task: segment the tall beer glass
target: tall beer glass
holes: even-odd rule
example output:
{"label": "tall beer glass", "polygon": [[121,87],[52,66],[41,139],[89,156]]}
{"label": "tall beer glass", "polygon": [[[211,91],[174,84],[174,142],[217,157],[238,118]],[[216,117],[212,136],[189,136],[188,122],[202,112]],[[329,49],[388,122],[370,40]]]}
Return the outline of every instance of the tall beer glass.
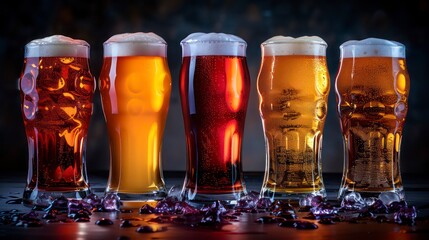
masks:
{"label": "tall beer glass", "polygon": [[380,39],[371,38],[360,41],[348,41],[340,46],[341,55],[339,71],[336,80],[336,87],[338,110],[344,142],[344,169],[342,183],[339,192],[340,199],[350,192],[358,192],[364,197],[376,197],[383,192],[396,192],[402,200],[404,196],[399,164],[399,157],[402,132],[408,107],[409,79],[405,59],[405,47],[401,43]]}
{"label": "tall beer glass", "polygon": [[171,87],[171,77],[167,61],[167,44],[162,38],[153,33],[140,33],[114,35],[104,43],[104,61],[100,76],[100,87],[103,109],[108,129],[110,144],[110,173],[106,193],[117,193],[125,204],[147,200],[156,200],[166,196],[161,164],[161,144],[168,110]]}
{"label": "tall beer glass", "polygon": [[63,195],[67,197],[80,198],[89,193],[89,188],[86,171],[86,140],[90,118],[92,113],[92,99],[95,85],[95,81],[89,70],[89,46],[87,42],[59,35],[55,35],[46,38],[34,40],[26,45],[24,64],[19,83],[23,121],[24,121],[28,144],[29,160],[27,183],[23,195],[23,204],[30,206],[37,203],[40,196],[41,202]]}
{"label": "tall beer glass", "polygon": [[327,45],[320,37],[301,37],[297,38],[276,36],[261,44],[262,60],[257,83],[259,96],[259,107],[265,136],[266,154],[266,164],[264,180],[260,196],[275,199],[284,199],[295,200],[308,194],[326,195],[322,177],[321,160],[321,152],[323,129],[327,112],[327,99],[329,92],[330,81],[326,63],[326,51]]}
{"label": "tall beer glass", "polygon": [[184,199],[194,204],[218,200],[233,204],[245,191],[245,186],[243,178],[241,159],[241,150],[243,133],[250,87],[250,80],[245,56],[246,42],[240,38],[235,36],[221,33],[195,33],[190,35],[181,42],[183,56],[180,79],[180,92],[187,144],[187,161],[186,176],[182,192]]}

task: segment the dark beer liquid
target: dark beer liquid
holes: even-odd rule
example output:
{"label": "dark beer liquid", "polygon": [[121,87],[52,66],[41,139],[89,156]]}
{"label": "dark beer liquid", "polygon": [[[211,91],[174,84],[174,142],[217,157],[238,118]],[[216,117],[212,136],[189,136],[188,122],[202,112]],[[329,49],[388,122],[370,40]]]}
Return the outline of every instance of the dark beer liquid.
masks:
{"label": "dark beer liquid", "polygon": [[85,169],[83,165],[85,158],[85,144],[89,121],[92,111],[92,97],[94,89],[94,79],[89,71],[87,58],[59,57],[25,58],[23,73],[19,82],[22,104],[22,111],[28,143],[29,157],[29,170],[26,190],[32,190],[36,188],[41,191],[76,191],[88,188]]}
{"label": "dark beer liquid", "polygon": [[180,82],[181,99],[187,142],[187,170],[184,188],[188,189],[199,194],[225,194],[243,191],[244,187],[241,160],[241,148],[250,83],[245,57],[227,56],[198,56],[196,57],[184,57],[183,59]]}

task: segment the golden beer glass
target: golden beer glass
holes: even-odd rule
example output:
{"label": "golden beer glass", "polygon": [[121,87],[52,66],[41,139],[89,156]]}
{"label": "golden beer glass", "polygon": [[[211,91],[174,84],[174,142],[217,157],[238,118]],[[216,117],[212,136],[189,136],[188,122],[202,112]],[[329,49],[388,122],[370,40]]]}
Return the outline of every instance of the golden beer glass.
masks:
{"label": "golden beer glass", "polygon": [[160,199],[166,196],[161,164],[161,151],[162,139],[168,110],[171,87],[171,77],[167,61],[167,44],[162,38],[153,33],[138,33],[114,35],[104,43],[104,60],[100,78],[100,87],[103,109],[108,129],[110,144],[110,173],[106,193],[117,193],[125,205],[143,201]]}
{"label": "golden beer glass", "polygon": [[257,82],[259,97],[259,108],[264,130],[266,151],[266,161],[265,174],[260,196],[275,199],[297,200],[310,194],[326,196],[322,175],[321,160],[321,152],[323,129],[327,112],[327,99],[329,92],[330,80],[326,62],[326,52],[327,44],[320,38],[315,36],[294,38],[290,37],[276,36],[261,44],[262,60]]}
{"label": "golden beer glass", "polygon": [[361,41],[348,41],[340,46],[341,55],[340,60],[340,65],[336,79],[337,109],[339,115],[344,143],[344,170],[338,197],[342,198],[352,192],[357,192],[363,197],[378,197],[381,192],[395,192],[400,199],[404,199],[404,194],[399,164],[402,133],[408,108],[409,80],[405,58],[405,47],[400,43],[383,39],[369,38]]}

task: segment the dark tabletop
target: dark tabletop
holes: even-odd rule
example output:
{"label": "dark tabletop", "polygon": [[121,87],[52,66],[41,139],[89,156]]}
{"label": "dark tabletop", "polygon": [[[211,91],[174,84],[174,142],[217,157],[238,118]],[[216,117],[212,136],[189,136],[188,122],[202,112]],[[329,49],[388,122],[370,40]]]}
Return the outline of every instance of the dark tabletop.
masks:
{"label": "dark tabletop", "polygon": [[[292,228],[282,228],[274,224],[262,224],[254,222],[257,218],[269,213],[244,213],[235,221],[215,227],[193,227],[185,224],[171,223],[160,224],[147,222],[147,220],[153,218],[153,214],[144,215],[139,213],[137,208],[131,213],[110,213],[94,212],[89,222],[75,223],[47,223],[41,227],[29,228],[6,225],[0,225],[0,239],[121,239],[167,239],[285,239],[420,239],[429,239],[429,190],[428,177],[416,175],[403,175],[403,181],[405,186],[406,198],[409,205],[415,205],[418,211],[418,218],[414,226],[402,225],[394,223],[379,223],[372,221],[361,223],[338,222],[332,225],[322,225],[315,220],[311,220],[319,226],[317,230],[300,230]],[[27,213],[31,209],[18,204],[9,204],[5,202],[21,197],[25,182],[25,173],[10,173],[0,176],[0,211],[15,209]],[[120,218],[137,217],[143,220],[133,222],[137,224],[150,225],[163,230],[155,233],[136,233],[136,227],[128,228],[120,228]],[[325,174],[324,178],[329,200],[334,201],[339,187],[340,175],[336,174]],[[92,189],[97,195],[102,196],[107,179],[107,173],[94,173],[89,175]],[[248,191],[255,191],[259,192],[262,180],[262,173],[245,173],[245,178]],[[184,173],[180,172],[168,172],[164,174],[167,187],[175,185],[180,187],[183,183]],[[109,226],[99,226],[94,223],[102,217],[113,219],[114,224]],[[298,213],[299,219],[309,213]]]}

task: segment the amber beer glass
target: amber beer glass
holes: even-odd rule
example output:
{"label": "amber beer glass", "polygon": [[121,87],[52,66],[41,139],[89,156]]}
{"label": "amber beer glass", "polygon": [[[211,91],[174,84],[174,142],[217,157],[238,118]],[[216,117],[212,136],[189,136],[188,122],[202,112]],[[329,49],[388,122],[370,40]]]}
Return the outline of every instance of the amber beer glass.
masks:
{"label": "amber beer glass", "polygon": [[89,69],[89,46],[87,42],[59,35],[55,35],[46,38],[34,40],[26,45],[25,50],[24,66],[19,81],[19,87],[21,99],[22,114],[27,137],[29,154],[27,183],[23,195],[23,203],[28,206],[40,204],[46,204],[46,200],[52,199],[61,195],[73,198],[82,198],[90,191],[87,179],[85,154],[86,150],[86,140],[90,118],[92,113],[92,101],[95,85],[95,81]]}
{"label": "amber beer glass", "polygon": [[327,112],[327,99],[329,92],[330,80],[326,62],[326,51],[327,45],[320,37],[302,37],[296,38],[280,36],[275,36],[261,44],[262,60],[257,82],[259,97],[259,108],[264,130],[266,150],[266,161],[265,174],[260,196],[275,199],[283,199],[296,200],[309,194],[327,196],[323,183],[321,164],[321,153],[323,130]]}
{"label": "amber beer glass", "polygon": [[110,173],[106,193],[117,193],[125,203],[137,202],[147,200],[156,200],[166,196],[161,164],[161,151],[162,139],[168,110],[171,87],[171,78],[167,60],[167,44],[162,38],[153,33],[140,33],[121,34],[113,36],[104,43],[104,60],[100,76],[100,90],[102,98],[102,104],[108,130],[110,143]]}
{"label": "amber beer glass", "polygon": [[344,142],[344,169],[342,183],[339,192],[339,198],[343,198],[347,194],[351,192],[358,192],[364,197],[376,197],[383,192],[395,192],[403,200],[404,194],[400,171],[399,161],[402,133],[408,107],[409,79],[405,58],[405,47],[401,43],[380,39],[370,38],[360,41],[348,41],[340,46],[341,53],[339,70],[336,80],[337,106]]}
{"label": "amber beer glass", "polygon": [[220,200],[232,205],[246,191],[242,173],[241,150],[244,126],[250,87],[250,80],[245,56],[246,42],[237,36],[220,33],[195,33],[190,35],[181,42],[183,57],[180,78],[180,92],[187,144],[187,161],[186,176],[182,191],[182,195],[186,201],[197,204],[216,200]]}

